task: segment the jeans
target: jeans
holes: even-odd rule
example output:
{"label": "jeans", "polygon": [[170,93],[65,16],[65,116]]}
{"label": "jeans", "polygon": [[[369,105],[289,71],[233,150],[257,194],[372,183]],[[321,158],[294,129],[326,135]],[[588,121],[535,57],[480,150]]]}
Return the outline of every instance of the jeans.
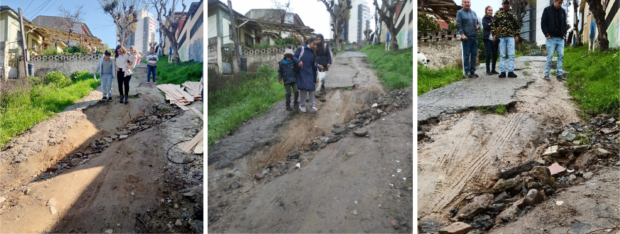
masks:
{"label": "jeans", "polygon": [[153,66],[147,65],[147,82],[150,82],[151,73],[152,75],[153,82],[157,81],[155,80],[156,70],[156,66]]}
{"label": "jeans", "polygon": [[309,98],[309,107],[315,107],[315,94],[314,96],[315,91],[313,89],[312,91],[308,90],[299,90],[300,94],[300,107],[305,107],[306,99],[307,95]]}
{"label": "jeans", "polygon": [[[117,81],[118,85],[119,93],[121,97],[125,96],[126,98],[128,97],[129,89],[129,84],[131,77],[131,76],[124,77],[126,76],[122,70],[118,72],[117,73]],[[123,92],[123,84],[124,86],[124,95]]]}
{"label": "jeans", "polygon": [[475,73],[476,67],[476,60],[478,48],[478,41],[476,37],[468,37],[468,39],[466,40],[462,40],[463,57],[464,69],[466,73]]}
{"label": "jeans", "polygon": [[[487,72],[496,71],[496,63],[498,55],[498,43],[493,42],[492,40],[484,39],[483,41],[485,45],[485,50],[486,70]],[[493,64],[492,65],[492,66],[489,65]]]}
{"label": "jeans", "polygon": [[546,61],[545,76],[549,76],[549,75],[551,68],[552,61],[554,54],[554,52],[557,52],[557,76],[561,76],[562,74],[562,67],[564,52],[564,39],[557,37],[553,37],[550,39],[546,39],[547,57]]}
{"label": "jeans", "polygon": [[515,41],[514,37],[501,37],[500,40],[499,48],[500,54],[500,69],[502,73],[506,72],[506,55],[508,55],[508,72],[513,72],[514,70],[515,48]]}
{"label": "jeans", "polygon": [[287,107],[290,106],[291,98],[291,93],[294,93],[294,102],[297,102],[297,100],[299,96],[299,91],[297,85],[297,83],[290,83],[284,85],[286,92],[286,96],[285,94],[286,99],[286,103],[285,103]]}
{"label": "jeans", "polygon": [[102,74],[100,78],[102,86],[102,89],[103,97],[112,97],[112,93],[111,90],[113,79],[113,75],[111,74]]}

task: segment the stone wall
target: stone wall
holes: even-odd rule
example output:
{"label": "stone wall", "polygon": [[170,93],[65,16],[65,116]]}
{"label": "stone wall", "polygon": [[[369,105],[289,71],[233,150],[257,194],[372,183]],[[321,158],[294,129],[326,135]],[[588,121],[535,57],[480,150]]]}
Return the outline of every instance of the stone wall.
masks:
{"label": "stone wall", "polygon": [[428,65],[429,68],[440,68],[450,66],[458,66],[456,61],[461,62],[461,58],[462,54],[461,50],[461,44],[459,40],[440,40],[436,41],[429,41],[425,42],[419,41],[418,44],[418,51],[424,54],[430,61]]}
{"label": "stone wall", "polygon": [[[85,70],[91,73],[95,71],[99,61],[103,56],[103,54],[92,54],[88,55],[49,55],[31,56],[29,63],[34,64],[34,76],[39,77],[44,77],[47,73],[55,71],[61,71],[69,75],[76,71],[80,71]],[[23,62],[20,61],[19,66],[19,77],[25,77],[25,72],[23,68]]]}
{"label": "stone wall", "polygon": [[[252,49],[242,50],[242,57],[247,58],[247,67],[249,72],[255,72],[261,65],[267,64],[276,70],[278,67],[278,62],[281,61],[284,55],[284,51],[288,48],[286,47],[268,47],[270,48]],[[294,52],[298,46],[291,46]]]}

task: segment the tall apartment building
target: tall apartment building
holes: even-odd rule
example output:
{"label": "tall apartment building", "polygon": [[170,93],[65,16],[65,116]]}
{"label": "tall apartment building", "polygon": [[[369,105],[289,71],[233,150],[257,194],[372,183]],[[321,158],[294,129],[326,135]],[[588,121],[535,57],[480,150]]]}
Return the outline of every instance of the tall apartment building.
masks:
{"label": "tall apartment building", "polygon": [[[344,23],[344,28],[341,34],[340,39],[351,42],[355,42],[360,43],[364,40],[364,36],[363,31],[368,28],[370,28],[370,20],[372,15],[370,10],[370,6],[367,0],[351,0],[352,7],[350,11],[350,16],[349,20]],[[333,38],[333,33],[334,32],[330,31],[330,38]]]}
{"label": "tall apartment building", "polygon": [[156,21],[154,17],[151,13],[146,10],[138,10],[136,12],[138,20],[136,27],[136,31],[131,34],[130,38],[125,47],[135,46],[137,51],[144,54],[148,53],[149,49],[150,49],[149,44],[152,41],[156,41]]}

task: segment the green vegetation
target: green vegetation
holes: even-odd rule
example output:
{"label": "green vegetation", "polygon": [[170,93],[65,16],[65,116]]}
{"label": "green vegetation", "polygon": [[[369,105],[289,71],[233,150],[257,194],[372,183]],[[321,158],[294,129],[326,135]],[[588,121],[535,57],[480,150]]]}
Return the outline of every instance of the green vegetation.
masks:
{"label": "green vegetation", "polygon": [[360,52],[367,53],[367,60],[375,65],[374,69],[376,72],[379,79],[387,88],[396,89],[411,88],[413,80],[413,67],[411,66],[413,63],[413,50],[410,48],[406,48],[401,50],[385,52],[385,47],[381,44],[379,45],[369,45],[364,47]]}
{"label": "green vegetation", "polygon": [[429,32],[430,33],[436,32],[441,29],[440,28],[439,24],[437,22],[436,18],[430,16],[424,13],[422,13],[418,12],[418,32],[421,33]]}
{"label": "green vegetation", "polygon": [[[54,48],[50,48],[45,50],[40,54],[45,55],[82,55],[89,54],[89,51],[87,47],[81,44],[80,44],[73,46],[64,48],[63,52],[59,52]],[[103,51],[99,50],[94,53],[96,54],[103,54]]]}
{"label": "green vegetation", "polygon": [[173,63],[168,63],[168,56],[161,56],[157,64],[157,70],[156,68],[157,77],[157,82],[161,84],[181,84],[187,81],[192,81],[196,82],[200,81],[203,75],[203,63],[201,62],[187,61],[189,62],[181,62],[176,65]]}
{"label": "green vegetation", "polygon": [[499,105],[495,107],[495,113],[502,115],[504,115],[506,112],[506,106],[504,105]]}
{"label": "green vegetation", "polygon": [[578,101],[581,108],[584,113],[591,116],[603,113],[610,114],[616,116],[620,115],[620,82],[618,78],[620,75],[620,58],[618,49],[603,52],[597,51],[593,52],[589,52],[587,46],[565,48],[563,69],[568,71],[567,84],[570,95]]}
{"label": "green vegetation", "polygon": [[245,121],[254,117],[262,114],[273,106],[277,102],[281,100],[285,97],[285,90],[283,85],[278,82],[276,70],[264,65],[258,69],[257,73],[240,72],[241,83],[230,88],[226,89],[221,89],[209,93],[208,98],[208,120],[208,145],[213,144],[216,140],[225,136],[227,132],[234,130]]}
{"label": "green vegetation", "polygon": [[83,97],[88,94],[98,86],[99,82],[94,80],[92,74],[85,71],[75,72],[68,78],[63,72],[55,72],[49,73],[42,79],[35,77],[28,77],[26,82],[8,91],[4,91],[0,95],[0,148],[16,136],[42,121],[52,117]]}
{"label": "green vegetation", "polygon": [[463,72],[461,69],[454,67],[449,67],[438,69],[431,69],[424,66],[418,63],[418,74],[417,78],[418,92],[418,96],[437,88],[444,86],[456,81],[462,80]]}

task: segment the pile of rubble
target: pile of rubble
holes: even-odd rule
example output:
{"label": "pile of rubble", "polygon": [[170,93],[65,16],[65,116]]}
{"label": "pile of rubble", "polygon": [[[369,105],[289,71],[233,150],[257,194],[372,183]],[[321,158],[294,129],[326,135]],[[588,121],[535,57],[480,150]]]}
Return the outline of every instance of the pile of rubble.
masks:
{"label": "pile of rubble", "polygon": [[501,172],[498,180],[493,187],[486,191],[471,195],[463,200],[468,202],[464,205],[459,204],[450,211],[451,220],[456,222],[442,229],[439,233],[465,233],[476,228],[478,233],[490,229],[496,225],[511,222],[523,216],[535,206],[546,201],[550,204],[562,206],[562,202],[549,201],[558,190],[573,185],[581,184],[592,178],[598,169],[604,166],[620,165],[619,151],[620,122],[607,115],[599,115],[587,124],[577,123],[572,123],[552,133],[548,140],[548,145],[542,153],[542,160],[535,160]]}

